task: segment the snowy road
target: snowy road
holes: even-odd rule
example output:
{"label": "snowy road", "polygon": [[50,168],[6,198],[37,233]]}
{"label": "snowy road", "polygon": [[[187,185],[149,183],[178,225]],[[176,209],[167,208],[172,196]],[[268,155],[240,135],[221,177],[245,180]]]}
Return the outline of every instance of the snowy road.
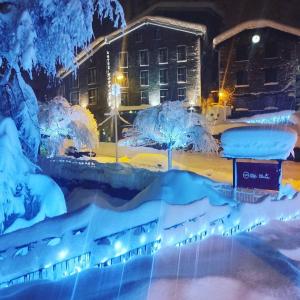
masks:
{"label": "snowy road", "polygon": [[[175,168],[192,171],[201,175],[207,176],[218,181],[232,183],[232,161],[221,157],[196,153],[180,152],[174,151],[173,158],[173,164]],[[129,156],[123,156],[120,158],[120,162],[125,162],[133,165],[134,166],[156,170],[165,170],[167,166],[167,155],[162,151],[154,151],[152,153],[142,152],[137,152]],[[294,187],[300,190],[300,163],[289,161],[283,162],[283,177],[284,181],[293,181]],[[95,159],[100,162],[114,162],[113,154],[106,153],[106,155],[98,156]]]}

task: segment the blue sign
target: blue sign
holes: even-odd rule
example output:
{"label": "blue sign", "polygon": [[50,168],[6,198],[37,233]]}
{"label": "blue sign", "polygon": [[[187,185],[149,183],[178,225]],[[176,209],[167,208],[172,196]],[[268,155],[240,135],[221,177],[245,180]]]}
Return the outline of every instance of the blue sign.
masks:
{"label": "blue sign", "polygon": [[280,186],[281,174],[281,163],[277,164],[273,163],[264,163],[242,162],[236,162],[235,170],[236,182],[236,187],[255,189],[259,189],[274,190],[278,191]]}

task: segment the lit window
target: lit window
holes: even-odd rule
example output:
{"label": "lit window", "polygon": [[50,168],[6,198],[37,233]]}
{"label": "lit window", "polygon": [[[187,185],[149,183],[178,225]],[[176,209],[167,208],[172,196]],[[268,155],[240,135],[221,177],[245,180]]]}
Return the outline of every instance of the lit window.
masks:
{"label": "lit window", "polygon": [[237,87],[239,85],[248,85],[248,72],[246,71],[241,70],[236,73],[236,83]]}
{"label": "lit window", "polygon": [[167,64],[168,62],[168,48],[159,48],[159,64]]}
{"label": "lit window", "polygon": [[186,83],[187,79],[187,71],[186,67],[178,67],[177,70],[177,82],[180,83]]}
{"label": "lit window", "polygon": [[120,52],[119,55],[119,64],[120,68],[128,68],[128,52]]}
{"label": "lit window", "polygon": [[79,104],[79,92],[77,91],[75,92],[71,92],[70,95],[70,102],[72,105],[76,105]]}
{"label": "lit window", "polygon": [[168,84],[168,69],[160,69],[159,71],[159,75],[160,83],[161,85]]}
{"label": "lit window", "polygon": [[97,89],[95,88],[91,89],[88,90],[88,95],[89,105],[93,105],[97,104]]}
{"label": "lit window", "polygon": [[148,86],[149,84],[149,71],[147,70],[141,70],[140,73],[140,85],[143,86]]}
{"label": "lit window", "polygon": [[96,82],[97,72],[95,67],[91,68],[89,68],[88,71],[88,84],[95,84]]}
{"label": "lit window", "polygon": [[121,92],[121,105],[125,105],[123,106],[129,105],[129,103],[128,92]]}
{"label": "lit window", "polygon": [[181,46],[177,46],[177,62],[179,62],[186,61],[187,59],[187,49],[185,45]]}
{"label": "lit window", "polygon": [[168,101],[168,90],[166,89],[161,89],[160,92],[160,100],[161,104],[163,102]]}
{"label": "lit window", "polygon": [[236,49],[236,61],[241,61],[248,60],[249,58],[249,49],[248,45],[238,45]]}
{"label": "lit window", "polygon": [[139,52],[140,66],[148,66],[149,64],[149,55],[148,50],[140,50]]}
{"label": "lit window", "polygon": [[186,100],[186,88],[178,88],[178,100],[182,101]]}
{"label": "lit window", "polygon": [[77,73],[75,76],[74,72],[72,75],[71,73],[71,79],[70,77],[71,81],[71,86],[72,88],[76,88],[79,87],[79,78]]}
{"label": "lit window", "polygon": [[266,85],[268,83],[277,83],[277,69],[273,68],[268,68],[270,69],[265,69],[265,81]]}
{"label": "lit window", "polygon": [[141,104],[149,104],[149,92],[146,90],[142,91],[141,92]]}
{"label": "lit window", "polygon": [[265,58],[276,58],[278,55],[278,50],[276,42],[267,42],[265,45]]}

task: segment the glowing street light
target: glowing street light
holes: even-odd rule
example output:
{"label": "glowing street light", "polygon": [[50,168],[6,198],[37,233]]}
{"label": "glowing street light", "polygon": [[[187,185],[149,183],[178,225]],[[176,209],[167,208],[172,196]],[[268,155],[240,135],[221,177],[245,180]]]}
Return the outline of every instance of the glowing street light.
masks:
{"label": "glowing street light", "polygon": [[100,127],[106,122],[110,119],[114,119],[115,142],[115,154],[116,162],[117,164],[119,160],[118,155],[118,118],[119,118],[124,122],[129,125],[129,123],[119,115],[118,108],[121,102],[117,100],[120,99],[121,91],[121,84],[125,78],[124,74],[120,72],[115,72],[112,78],[112,83],[110,90],[110,94],[114,97],[114,101],[109,103],[111,110],[110,114],[109,112],[109,117],[106,119],[101,123],[100,123],[98,127]]}
{"label": "glowing street light", "polygon": [[252,36],[252,43],[256,44],[260,42],[260,35],[256,34]]}

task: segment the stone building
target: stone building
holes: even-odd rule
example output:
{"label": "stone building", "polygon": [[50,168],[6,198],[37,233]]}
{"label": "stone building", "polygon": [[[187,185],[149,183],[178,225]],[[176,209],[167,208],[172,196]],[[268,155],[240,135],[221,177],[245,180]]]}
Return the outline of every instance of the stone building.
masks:
{"label": "stone building", "polygon": [[300,99],[299,89],[300,85],[300,70],[299,66],[300,52],[300,29],[285,25],[269,20],[254,20],[242,23],[226,31],[214,38],[213,42],[215,48],[218,53],[219,67],[219,90],[224,89],[233,91],[233,99],[234,113],[237,117],[243,110],[243,116],[247,110],[250,114],[289,109],[296,109],[299,107]]}
{"label": "stone building", "polygon": [[200,24],[191,23],[162,17],[150,17],[146,16],[132,23],[128,24],[125,30],[118,30],[107,36],[96,39],[90,46],[88,50],[80,53],[77,57],[78,70],[77,75],[68,70],[61,70],[59,75],[62,80],[62,84],[59,90],[59,94],[64,96],[72,103],[78,103],[89,108],[100,122],[104,117],[104,113],[109,109],[107,103],[113,101],[111,93],[111,86],[117,74],[121,74],[122,78],[119,83],[121,87],[121,102],[120,111],[126,111],[137,110],[148,106],[155,105],[168,100],[187,100],[191,106],[197,105],[201,98],[201,63],[202,40],[206,32],[206,27]]}

